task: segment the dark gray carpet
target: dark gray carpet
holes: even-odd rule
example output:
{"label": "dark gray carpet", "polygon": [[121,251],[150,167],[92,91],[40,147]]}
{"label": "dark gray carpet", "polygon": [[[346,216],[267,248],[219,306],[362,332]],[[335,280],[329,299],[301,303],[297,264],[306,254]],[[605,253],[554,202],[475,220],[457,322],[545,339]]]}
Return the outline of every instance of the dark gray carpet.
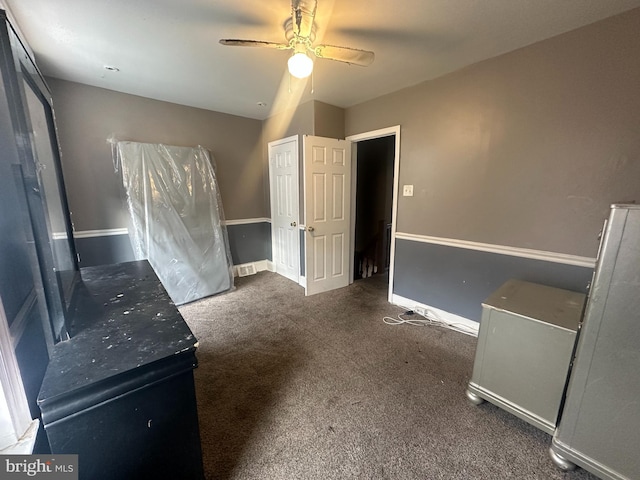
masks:
{"label": "dark gray carpet", "polygon": [[475,407],[466,400],[465,389],[472,371],[476,338],[436,327],[390,326],[382,322],[383,315],[395,316],[403,310],[388,303],[384,278],[377,275],[337,291],[305,298],[300,286],[278,275],[264,271],[256,275],[237,279],[235,291],[180,307],[181,312],[199,340],[199,366],[195,374],[205,473],[208,479],[290,480],[295,479],[552,479],[591,480],[596,478],[581,469],[564,474],[553,465],[547,453],[552,437],[488,403]]}

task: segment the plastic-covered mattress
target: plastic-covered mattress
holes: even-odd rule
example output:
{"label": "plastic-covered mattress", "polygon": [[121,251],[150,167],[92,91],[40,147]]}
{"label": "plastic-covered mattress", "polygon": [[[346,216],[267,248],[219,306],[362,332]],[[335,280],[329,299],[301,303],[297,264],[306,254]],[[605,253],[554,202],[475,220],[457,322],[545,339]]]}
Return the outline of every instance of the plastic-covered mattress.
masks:
{"label": "plastic-covered mattress", "polygon": [[233,285],[233,270],[221,199],[210,154],[205,148],[199,146],[194,148],[121,141],[116,144],[132,225],[129,232],[136,260],[147,259],[175,304],[179,305],[231,289]]}

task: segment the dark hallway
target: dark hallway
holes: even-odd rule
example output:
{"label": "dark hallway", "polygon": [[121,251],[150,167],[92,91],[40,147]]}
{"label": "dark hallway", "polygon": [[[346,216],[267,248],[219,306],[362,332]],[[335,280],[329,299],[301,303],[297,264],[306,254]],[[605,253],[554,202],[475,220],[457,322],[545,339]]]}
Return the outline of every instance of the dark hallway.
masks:
{"label": "dark hallway", "polygon": [[356,221],[355,226],[355,251],[354,280],[370,277],[377,274],[387,274],[389,268],[393,194],[393,179],[395,148],[395,135],[361,141],[357,143]]}

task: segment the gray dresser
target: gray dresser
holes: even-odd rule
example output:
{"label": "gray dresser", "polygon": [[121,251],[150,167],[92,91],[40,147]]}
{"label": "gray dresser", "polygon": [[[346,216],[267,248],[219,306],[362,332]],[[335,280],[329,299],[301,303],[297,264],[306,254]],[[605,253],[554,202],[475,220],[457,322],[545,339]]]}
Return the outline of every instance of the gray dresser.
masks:
{"label": "gray dresser", "polygon": [[478,404],[486,400],[506,410],[550,434],[554,431],[576,338],[576,333],[584,305],[585,295],[570,291],[518,280],[509,280],[484,302],[472,379],[468,386],[467,395],[472,402]]}
{"label": "gray dresser", "polygon": [[560,421],[552,442],[551,455],[555,463],[563,469],[572,469],[576,464],[604,479],[640,479],[640,205],[613,205],[604,233],[577,347],[576,357],[571,373],[565,402]]}

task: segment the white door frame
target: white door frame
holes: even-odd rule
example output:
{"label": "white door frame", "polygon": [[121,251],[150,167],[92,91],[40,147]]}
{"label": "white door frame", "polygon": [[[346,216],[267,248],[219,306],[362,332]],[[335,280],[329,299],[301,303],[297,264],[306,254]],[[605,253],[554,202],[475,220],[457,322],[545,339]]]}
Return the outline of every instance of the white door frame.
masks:
{"label": "white door frame", "polygon": [[300,243],[299,239],[300,235],[299,231],[300,219],[299,205],[300,201],[299,182],[300,159],[299,138],[298,134],[292,136],[276,140],[268,143],[268,166],[269,180],[270,202],[271,227],[272,260],[276,273],[277,269],[276,234],[273,223],[275,216],[275,209],[276,203],[275,198],[275,189],[273,183],[271,156],[272,148],[288,143],[293,142],[295,154],[296,177],[298,196],[295,198],[298,206],[298,218],[294,220],[297,222],[296,231],[296,235],[298,236],[297,249],[295,253],[298,263],[297,279],[291,279],[300,284]]}
{"label": "white door frame", "polygon": [[352,145],[352,167],[351,190],[351,228],[350,251],[350,278],[349,282],[353,284],[354,278],[355,232],[357,171],[357,142],[395,135],[394,168],[393,185],[392,218],[390,256],[389,278],[388,301],[392,303],[393,292],[396,234],[397,210],[399,183],[400,143],[400,125],[349,136],[345,139],[356,145]]}

